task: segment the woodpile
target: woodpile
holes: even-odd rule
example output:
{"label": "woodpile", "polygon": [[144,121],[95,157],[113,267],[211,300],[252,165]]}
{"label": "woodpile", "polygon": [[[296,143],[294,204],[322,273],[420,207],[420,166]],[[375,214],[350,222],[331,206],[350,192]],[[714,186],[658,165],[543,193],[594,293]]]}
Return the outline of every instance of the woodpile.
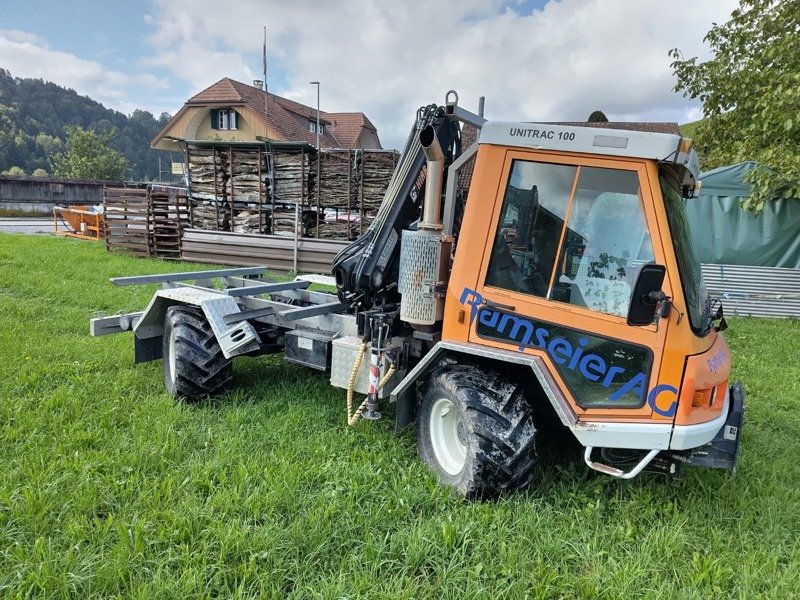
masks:
{"label": "woodpile", "polygon": [[319,195],[318,202],[318,207],[356,207],[358,175],[353,151],[344,151],[326,150],[321,153],[320,162],[320,183],[316,186],[313,202],[317,205],[317,194]]}
{"label": "woodpile", "polygon": [[275,203],[288,204],[307,204],[309,196],[309,178],[311,170],[310,155],[305,152],[289,153],[273,152],[274,185],[273,194]]}
{"label": "woodpile", "polygon": [[380,205],[397,161],[397,153],[392,151],[322,150],[319,160],[319,181],[317,181],[317,158],[313,149],[276,149],[270,153],[263,147],[251,147],[218,145],[212,148],[195,146],[188,147],[189,177],[191,200],[191,227],[216,231],[227,231],[295,236],[295,205],[301,205],[300,235],[332,239],[354,239],[364,231]]}
{"label": "woodpile", "polygon": [[214,200],[223,199],[226,195],[228,174],[227,153],[205,148],[190,148],[188,157],[189,163],[189,181],[193,199],[202,200]]}
{"label": "woodpile", "polygon": [[362,209],[367,210],[377,210],[382,201],[397,162],[397,156],[395,152],[379,152],[363,152],[361,159],[362,193]]}
{"label": "woodpile", "polygon": [[229,230],[229,220],[230,210],[227,203],[210,200],[197,201],[193,195],[193,201],[191,213],[191,227],[210,230],[218,230],[225,231]]}

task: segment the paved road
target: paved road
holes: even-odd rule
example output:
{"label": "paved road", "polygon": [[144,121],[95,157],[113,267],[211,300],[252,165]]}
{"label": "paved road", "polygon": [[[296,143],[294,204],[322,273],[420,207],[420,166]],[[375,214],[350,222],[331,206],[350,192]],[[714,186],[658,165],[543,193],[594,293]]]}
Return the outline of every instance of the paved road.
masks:
{"label": "paved road", "polygon": [[40,234],[48,234],[53,233],[53,222],[52,218],[0,218],[0,232],[15,233]]}

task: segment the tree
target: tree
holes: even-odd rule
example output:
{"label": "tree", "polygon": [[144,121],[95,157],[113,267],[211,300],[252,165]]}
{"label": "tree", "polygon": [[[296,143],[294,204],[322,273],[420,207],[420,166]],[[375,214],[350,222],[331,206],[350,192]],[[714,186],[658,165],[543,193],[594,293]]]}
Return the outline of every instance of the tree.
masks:
{"label": "tree", "polygon": [[48,177],[48,173],[46,170],[41,168],[37,168],[32,172],[32,176],[37,177]]}
{"label": "tree", "polygon": [[800,29],[800,0],[740,0],[740,4],[727,23],[713,26],[704,39],[712,48],[713,58],[705,62],[699,62],[697,56],[685,60],[678,49],[670,50],[670,56],[675,60],[671,65],[677,80],[674,90],[702,101],[704,118],[696,129],[696,144],[705,168],[749,160],[756,160],[760,165],[747,176],[754,189],[744,206],[758,212],[770,198],[800,198]]}
{"label": "tree", "polygon": [[27,173],[21,167],[17,166],[13,166],[8,169],[1,174],[7,175],[18,176],[23,176]]}
{"label": "tree", "polygon": [[594,110],[589,116],[587,122],[591,123],[598,122],[610,122],[606,116],[603,112],[599,110]]}
{"label": "tree", "polygon": [[66,127],[67,137],[67,152],[55,154],[52,158],[54,176],[75,179],[90,179],[123,180],[129,168],[129,163],[123,155],[109,147],[109,143],[116,134],[116,128],[101,134],[73,125]]}

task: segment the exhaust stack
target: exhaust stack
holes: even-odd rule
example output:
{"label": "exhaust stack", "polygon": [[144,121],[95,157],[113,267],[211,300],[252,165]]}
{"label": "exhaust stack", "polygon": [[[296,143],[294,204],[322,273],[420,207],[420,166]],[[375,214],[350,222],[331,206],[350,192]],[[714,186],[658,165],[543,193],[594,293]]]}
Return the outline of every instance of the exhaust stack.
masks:
{"label": "exhaust stack", "polygon": [[421,220],[416,231],[406,229],[402,233],[398,290],[401,295],[400,315],[402,320],[416,327],[431,326],[442,319],[444,303],[443,291],[448,277],[452,239],[442,237],[441,202],[444,167],[444,154],[438,141],[434,127],[428,126],[419,133],[419,141],[427,159],[425,185]]}
{"label": "exhaust stack", "polygon": [[441,230],[442,226],[440,213],[444,160],[444,156],[433,127],[429,125],[420,132],[419,140],[427,159],[426,168],[426,183],[423,207],[422,220],[419,224],[419,228],[430,230]]}

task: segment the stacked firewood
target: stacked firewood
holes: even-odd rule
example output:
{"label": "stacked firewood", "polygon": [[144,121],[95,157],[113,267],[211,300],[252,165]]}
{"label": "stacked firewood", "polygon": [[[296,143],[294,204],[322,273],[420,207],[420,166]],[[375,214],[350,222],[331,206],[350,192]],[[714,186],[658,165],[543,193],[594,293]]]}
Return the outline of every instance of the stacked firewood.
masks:
{"label": "stacked firewood", "polygon": [[212,149],[200,148],[191,148],[189,155],[189,180],[193,198],[200,200],[214,200],[223,199],[227,193],[228,170],[227,157],[225,153],[216,152]]}
{"label": "stacked firewood", "polygon": [[395,152],[373,152],[367,151],[362,154],[361,159],[362,193],[363,202],[361,208],[368,210],[373,210],[379,208],[393,173],[397,158]]}
{"label": "stacked firewood", "polygon": [[229,230],[230,207],[227,203],[210,200],[194,200],[191,212],[191,227],[209,230],[216,230],[225,231]]}
{"label": "stacked firewood", "polygon": [[259,203],[265,201],[267,186],[263,184],[267,177],[267,169],[265,157],[257,151],[249,150],[245,151],[237,150],[233,152],[232,186],[234,202],[246,202]]}
{"label": "stacked firewood", "polygon": [[[355,155],[349,151],[326,150],[321,153],[320,162],[320,182],[314,187],[319,194],[319,207],[355,207],[358,187],[358,174],[353,172],[356,162],[350,158]],[[316,205],[317,199],[315,194],[311,204]]]}
{"label": "stacked firewood", "polygon": [[273,156],[273,166],[274,170],[273,179],[274,186],[273,195],[276,203],[287,204],[308,203],[308,192],[311,161],[308,154],[303,152],[297,153],[291,153],[275,152]]}

